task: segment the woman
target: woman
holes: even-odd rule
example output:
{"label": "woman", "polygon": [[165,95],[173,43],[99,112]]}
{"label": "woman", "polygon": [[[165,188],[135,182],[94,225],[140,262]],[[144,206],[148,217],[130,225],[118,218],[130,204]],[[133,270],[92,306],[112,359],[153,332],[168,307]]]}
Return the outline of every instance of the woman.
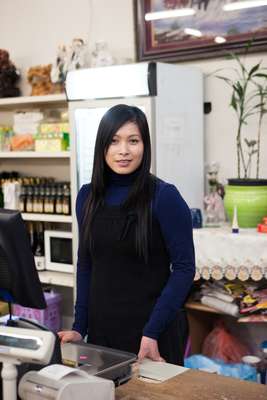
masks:
{"label": "woman", "polygon": [[175,187],[150,174],[151,150],[149,130],[145,115],[139,108],[121,104],[113,107],[106,112],[100,123],[96,140],[92,178],[91,184],[82,186],[77,197],[76,210],[80,235],[77,271],[77,297],[75,309],[75,320],[72,331],[58,332],[62,342],[79,340],[87,334],[87,342],[136,353],[141,361],[145,357],[155,360],[169,362],[182,365],[184,348],[187,335],[187,322],[183,306],[192,283],[195,271],[191,216],[189,208]]}

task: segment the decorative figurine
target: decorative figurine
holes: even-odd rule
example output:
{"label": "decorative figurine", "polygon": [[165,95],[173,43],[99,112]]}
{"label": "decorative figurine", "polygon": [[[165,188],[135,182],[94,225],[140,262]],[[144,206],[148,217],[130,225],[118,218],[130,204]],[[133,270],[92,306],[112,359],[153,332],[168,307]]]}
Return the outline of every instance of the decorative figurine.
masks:
{"label": "decorative figurine", "polygon": [[0,98],[7,97],[15,97],[20,95],[20,89],[15,86],[17,82],[20,78],[20,75],[14,64],[10,60],[8,51],[4,50],[5,49],[0,49]]}
{"label": "decorative figurine", "polygon": [[211,226],[217,226],[221,222],[225,221],[225,214],[223,200],[224,193],[224,189],[222,184],[218,182],[217,177],[219,169],[218,163],[213,163],[208,166],[207,176],[209,187],[209,194],[204,197],[204,205],[206,217],[206,225]]}
{"label": "decorative figurine", "polygon": [[83,39],[79,38],[73,38],[71,46],[67,47],[62,44],[58,46],[57,54],[55,63],[52,65],[51,74],[51,80],[53,84],[54,88],[54,93],[63,92],[64,88],[64,84],[66,77],[68,71],[83,68],[85,68],[88,64],[87,57],[88,59],[88,51],[87,46]]}
{"label": "decorative figurine", "polygon": [[113,65],[114,63],[114,59],[111,54],[109,50],[108,45],[105,41],[97,41],[95,44],[95,48],[93,52],[92,51],[91,66],[93,67],[106,66]]}

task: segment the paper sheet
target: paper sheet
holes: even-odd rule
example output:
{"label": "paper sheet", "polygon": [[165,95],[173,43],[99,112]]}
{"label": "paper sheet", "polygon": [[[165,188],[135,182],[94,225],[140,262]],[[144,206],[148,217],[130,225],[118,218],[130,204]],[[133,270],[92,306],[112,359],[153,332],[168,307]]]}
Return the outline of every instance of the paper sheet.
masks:
{"label": "paper sheet", "polygon": [[183,367],[163,362],[158,362],[147,359],[145,359],[140,363],[139,370],[139,376],[146,379],[153,380],[159,382],[164,382],[164,381],[182,373],[187,372],[188,368]]}
{"label": "paper sheet", "polygon": [[41,370],[37,373],[47,378],[52,379],[58,381],[69,374],[74,373],[77,375],[88,377],[87,373],[76,368],[73,368],[66,366],[58,364],[54,364],[46,367]]}

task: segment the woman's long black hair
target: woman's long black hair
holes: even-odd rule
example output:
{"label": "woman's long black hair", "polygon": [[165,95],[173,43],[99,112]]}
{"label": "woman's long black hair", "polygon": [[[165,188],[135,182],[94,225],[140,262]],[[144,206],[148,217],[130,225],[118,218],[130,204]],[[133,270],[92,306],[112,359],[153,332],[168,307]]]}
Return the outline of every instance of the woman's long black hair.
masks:
{"label": "woman's long black hair", "polygon": [[123,104],[119,104],[111,108],[105,113],[100,122],[96,138],[91,186],[91,190],[85,206],[82,228],[82,235],[81,239],[84,246],[88,246],[88,237],[91,249],[92,247],[92,238],[91,240],[92,223],[95,214],[100,207],[104,204],[104,200],[109,168],[105,161],[105,156],[113,137],[120,128],[127,123],[131,122],[136,124],[141,134],[144,147],[144,151],[141,164],[138,169],[139,171],[126,200],[123,205],[124,209],[133,212],[137,215],[136,233],[136,249],[139,255],[144,257],[147,262],[148,254],[151,217],[151,201],[153,194],[155,183],[155,177],[150,174],[151,158],[151,146],[149,129],[146,117],[142,110],[136,107]]}

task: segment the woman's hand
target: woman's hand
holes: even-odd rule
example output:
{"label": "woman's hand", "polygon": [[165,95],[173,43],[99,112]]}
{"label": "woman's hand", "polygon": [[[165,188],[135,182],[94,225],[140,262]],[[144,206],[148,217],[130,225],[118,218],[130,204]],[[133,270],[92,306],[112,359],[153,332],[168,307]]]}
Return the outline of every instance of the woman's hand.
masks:
{"label": "woman's hand", "polygon": [[60,339],[62,344],[67,342],[71,342],[78,341],[82,340],[82,337],[80,333],[76,331],[72,330],[70,331],[60,331],[57,333]]}
{"label": "woman's hand", "polygon": [[138,360],[141,361],[145,358],[148,358],[154,361],[158,361],[165,362],[165,360],[161,357],[159,352],[157,340],[144,336],[142,337],[138,356]]}

